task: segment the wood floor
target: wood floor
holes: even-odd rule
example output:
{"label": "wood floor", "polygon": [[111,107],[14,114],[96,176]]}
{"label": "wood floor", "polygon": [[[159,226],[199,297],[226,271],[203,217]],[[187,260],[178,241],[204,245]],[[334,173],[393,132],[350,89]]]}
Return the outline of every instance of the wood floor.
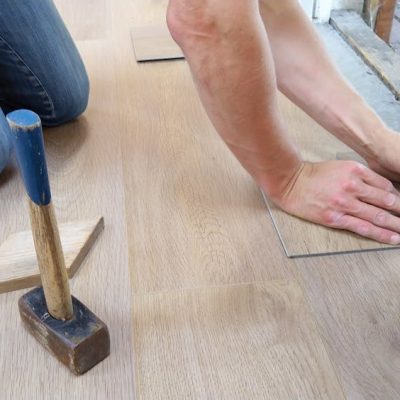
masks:
{"label": "wood floor", "polygon": [[[235,399],[312,399],[391,400],[400,399],[400,252],[394,251],[293,259],[286,257],[258,189],[217,136],[201,107],[185,60],[137,65],[129,32],[136,26],[160,25],[165,13],[166,0],[56,0],[57,4],[79,47],[90,75],[91,97],[87,112],[78,120],[62,127],[46,130],[46,145],[55,206],[60,222],[104,216],[105,230],[72,281],[72,292],[108,324],[112,340],[112,356],[78,379],[45,352],[23,329],[17,310],[17,300],[24,291],[0,295],[0,383],[2,399]],[[21,182],[14,169],[10,168],[0,179],[0,197],[3,209],[0,218],[0,243],[10,234],[29,227]],[[308,129],[308,120],[303,119],[302,128]]]}

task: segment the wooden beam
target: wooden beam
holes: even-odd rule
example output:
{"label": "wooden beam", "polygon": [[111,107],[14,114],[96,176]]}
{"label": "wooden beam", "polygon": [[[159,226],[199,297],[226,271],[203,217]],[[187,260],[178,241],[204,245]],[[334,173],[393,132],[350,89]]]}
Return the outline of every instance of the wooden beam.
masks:
{"label": "wooden beam", "polygon": [[391,31],[396,8],[397,0],[365,0],[364,7],[364,16],[368,24],[372,27],[377,35],[386,42],[388,43],[390,39]]}
{"label": "wooden beam", "polygon": [[381,0],[381,6],[378,13],[376,22],[375,27],[375,31],[378,36],[382,38],[385,42],[389,43],[393,22],[396,6],[396,0]]}

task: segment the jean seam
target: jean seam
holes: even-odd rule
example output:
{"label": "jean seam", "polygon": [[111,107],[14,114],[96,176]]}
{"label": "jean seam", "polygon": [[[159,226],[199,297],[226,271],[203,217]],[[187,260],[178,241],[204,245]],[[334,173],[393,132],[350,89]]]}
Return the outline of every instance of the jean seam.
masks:
{"label": "jean seam", "polygon": [[55,109],[54,104],[51,98],[48,94],[44,86],[41,81],[38,77],[24,61],[20,55],[15,51],[13,47],[11,47],[9,43],[5,40],[3,36],[0,34],[0,41],[2,41],[15,56],[27,69],[31,74],[31,76],[35,78],[39,84],[46,96],[48,101],[49,101],[51,108],[51,114],[52,112],[51,118],[52,116],[53,118]]}

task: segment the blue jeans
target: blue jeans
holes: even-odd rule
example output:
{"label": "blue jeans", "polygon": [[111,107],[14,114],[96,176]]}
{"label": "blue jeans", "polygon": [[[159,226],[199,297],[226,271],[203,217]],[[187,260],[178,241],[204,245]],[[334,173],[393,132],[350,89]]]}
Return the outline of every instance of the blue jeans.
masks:
{"label": "blue jeans", "polygon": [[15,109],[26,108],[36,112],[41,118],[43,125],[51,126],[61,124],[78,116],[85,110],[88,101],[89,87],[88,78],[82,61],[70,35],[67,30],[52,0],[0,0],[0,171],[4,168],[11,153],[8,126],[3,115]]}

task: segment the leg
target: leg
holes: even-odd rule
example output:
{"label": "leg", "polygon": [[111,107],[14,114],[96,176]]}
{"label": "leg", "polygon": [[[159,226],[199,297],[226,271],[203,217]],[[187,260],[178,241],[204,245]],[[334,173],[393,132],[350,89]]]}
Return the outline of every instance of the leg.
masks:
{"label": "leg", "polygon": [[9,127],[1,108],[0,109],[0,172],[3,170],[7,163],[9,159],[11,151],[11,143],[9,134]]}
{"label": "leg", "polygon": [[2,0],[0,12],[0,105],[5,113],[18,108],[27,108],[36,112],[41,118],[44,125],[55,125],[63,123],[80,115],[86,108],[88,99],[89,85],[85,69],[77,50],[60,16],[51,0]]}

